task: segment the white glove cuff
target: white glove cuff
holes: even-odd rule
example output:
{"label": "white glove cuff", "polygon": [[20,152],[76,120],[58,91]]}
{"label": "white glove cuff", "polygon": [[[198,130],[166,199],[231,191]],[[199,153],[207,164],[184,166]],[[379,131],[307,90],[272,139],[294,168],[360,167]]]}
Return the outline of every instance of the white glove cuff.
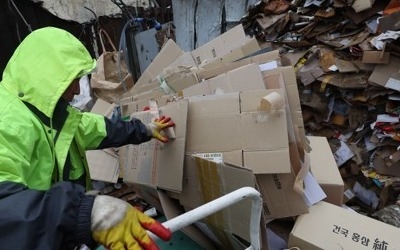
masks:
{"label": "white glove cuff", "polygon": [[153,133],[152,132],[153,129],[152,128],[151,124],[147,124],[145,125],[147,130],[147,131],[146,135],[150,137],[151,137]]}
{"label": "white glove cuff", "polygon": [[102,195],[98,195],[95,199],[93,205],[91,216],[91,230],[94,231],[106,230],[114,226],[120,222],[124,217],[129,207],[127,202],[110,196]]}

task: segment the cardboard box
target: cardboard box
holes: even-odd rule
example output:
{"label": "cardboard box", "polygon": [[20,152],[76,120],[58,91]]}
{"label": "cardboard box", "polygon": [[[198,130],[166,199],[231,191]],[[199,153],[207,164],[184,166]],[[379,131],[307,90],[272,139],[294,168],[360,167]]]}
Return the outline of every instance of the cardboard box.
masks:
{"label": "cardboard box", "polygon": [[[109,149],[99,150],[90,150],[86,151],[86,156],[89,168],[91,179],[101,181],[112,183],[117,183],[120,173],[118,153],[116,149],[110,148]],[[90,112],[93,113],[103,115],[111,119],[114,108],[117,106],[115,104],[111,104],[101,99],[97,99],[96,103],[95,103]]]}
{"label": "cardboard box", "polygon": [[339,206],[343,206],[344,183],[333,155],[330,147],[326,138],[318,136],[307,136],[310,142],[311,152],[309,153],[310,157],[311,172],[327,196],[328,197],[323,200],[329,203]]}
{"label": "cardboard box", "polygon": [[400,243],[400,229],[391,225],[363,215],[351,210],[347,209],[322,201],[310,207],[308,214],[300,215],[297,219],[289,237],[288,246],[290,248],[298,247],[301,250],[349,249],[399,249]]}
{"label": "cardboard box", "polygon": [[[160,115],[164,114],[170,116],[175,123],[175,139],[171,139],[168,143],[162,143],[157,140],[153,139],[148,142],[137,145],[128,145],[120,148],[120,164],[123,170],[123,174],[124,182],[128,184],[137,183],[150,186],[154,188],[158,187],[164,189],[179,192],[182,190],[182,185],[183,165],[186,137],[186,125],[188,105],[188,100],[183,100],[169,103],[159,109]],[[149,123],[154,117],[150,111],[140,112],[134,113],[130,116],[140,119],[143,123]]]}
{"label": "cardboard box", "polygon": [[214,95],[189,97],[189,104],[186,148],[186,152],[195,153],[208,153],[238,151],[242,151],[242,166],[250,169],[255,173],[291,173],[288,144],[288,136],[285,109],[284,105],[278,112],[269,113],[259,110],[260,101],[266,95],[273,92],[277,92],[284,96],[282,90],[272,90],[260,89],[256,90]]}

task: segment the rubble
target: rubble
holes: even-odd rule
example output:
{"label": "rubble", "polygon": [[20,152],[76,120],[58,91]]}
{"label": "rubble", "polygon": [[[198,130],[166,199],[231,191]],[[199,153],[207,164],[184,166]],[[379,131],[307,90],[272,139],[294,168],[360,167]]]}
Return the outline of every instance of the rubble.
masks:
{"label": "rubble", "polygon": [[[398,1],[273,1],[261,1],[242,18],[246,33],[257,38],[264,47],[270,47],[280,51],[283,63],[294,66],[298,83],[305,127],[308,135],[324,136],[328,139],[344,181],[352,188],[357,184],[363,185],[364,189],[349,204],[364,207],[363,212],[369,215],[378,209],[396,203],[399,192],[393,185],[400,176],[398,169],[399,131],[399,81],[400,77],[398,71],[399,60],[398,19]],[[372,201],[361,198],[369,191],[374,192],[379,198],[379,205],[372,207],[367,205]],[[357,179],[369,180],[360,184]],[[390,195],[384,189],[391,189]]]}

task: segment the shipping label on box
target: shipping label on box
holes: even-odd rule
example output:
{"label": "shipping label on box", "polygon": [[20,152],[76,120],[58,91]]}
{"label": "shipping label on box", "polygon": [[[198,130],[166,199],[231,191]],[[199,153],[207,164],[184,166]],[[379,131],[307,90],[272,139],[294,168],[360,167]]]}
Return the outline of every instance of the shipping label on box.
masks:
{"label": "shipping label on box", "polygon": [[393,250],[400,249],[400,229],[396,227],[358,213],[354,211],[347,209],[322,201],[310,207],[308,214],[300,215],[297,219],[289,237],[288,248],[298,248],[301,250],[317,250],[330,249],[334,250],[349,249],[361,249],[359,250],[380,249]]}
{"label": "shipping label on box", "polygon": [[[153,139],[148,142],[137,145],[128,145],[120,149],[120,163],[123,170],[124,183],[138,183],[161,188],[178,192],[182,191],[182,186],[183,166],[186,136],[186,125],[188,105],[188,100],[180,100],[182,101],[172,102],[160,108],[160,115],[170,116],[176,125],[174,129],[176,138],[172,139],[167,143],[162,143],[155,139]],[[139,118],[145,124],[150,122],[155,117],[148,111],[133,113],[131,117]]]}

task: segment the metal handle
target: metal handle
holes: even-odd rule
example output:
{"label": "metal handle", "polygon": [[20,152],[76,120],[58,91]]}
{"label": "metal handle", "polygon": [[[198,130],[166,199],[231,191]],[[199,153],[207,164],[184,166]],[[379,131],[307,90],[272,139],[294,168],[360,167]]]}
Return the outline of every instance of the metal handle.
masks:
{"label": "metal handle", "polygon": [[[250,223],[250,234],[251,246],[245,250],[253,250],[251,249],[260,250],[260,237],[259,233],[260,229],[260,223],[262,208],[262,199],[260,193],[255,189],[251,187],[243,187],[209,202],[203,205],[174,218],[163,223],[163,225],[171,230],[171,232],[174,232],[225,208],[245,199],[249,197],[252,198],[252,205]],[[149,236],[154,239],[158,239],[158,237],[150,232],[148,232]]]}

